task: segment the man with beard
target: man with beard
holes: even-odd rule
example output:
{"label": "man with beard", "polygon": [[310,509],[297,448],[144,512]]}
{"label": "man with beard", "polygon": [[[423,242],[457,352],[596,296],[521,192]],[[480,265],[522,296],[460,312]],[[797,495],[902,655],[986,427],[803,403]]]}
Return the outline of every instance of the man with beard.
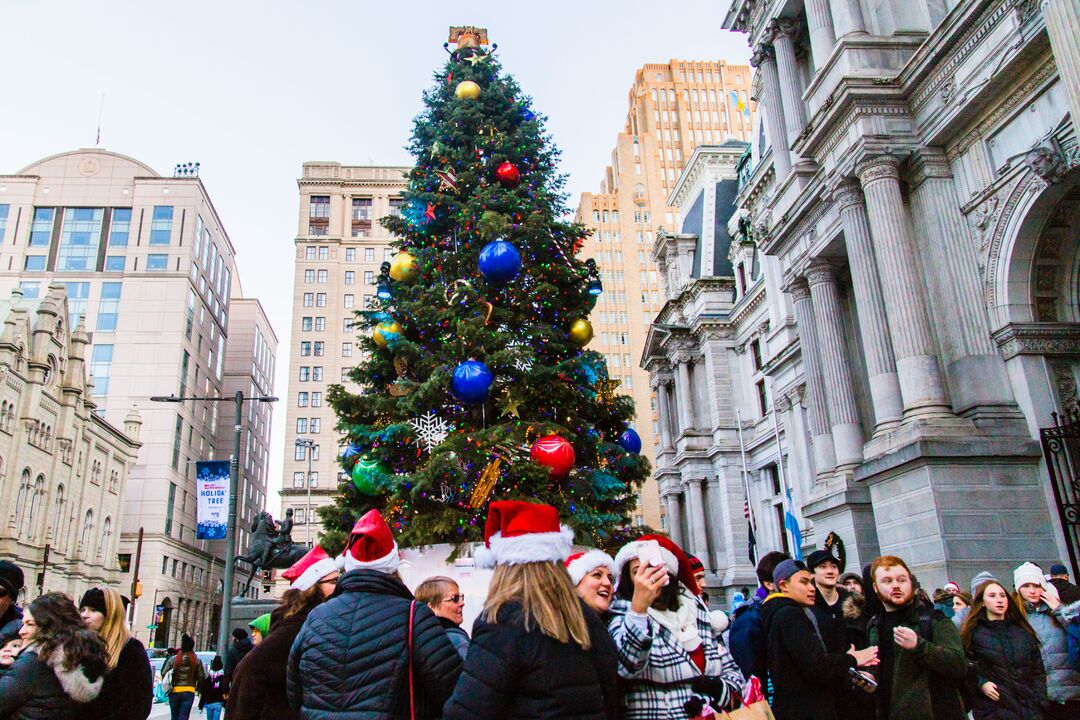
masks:
{"label": "man with beard", "polygon": [[967,663],[958,631],[951,621],[931,607],[920,607],[916,601],[912,574],[902,559],[894,556],[883,556],[874,560],[871,566],[872,587],[883,604],[884,612],[872,620],[869,627],[869,642],[879,647],[878,688],[875,694],[878,720],[962,720],[966,717],[959,689],[967,671]]}
{"label": "man with beard", "polygon": [[762,608],[762,623],[767,639],[767,656],[768,670],[774,686],[772,709],[777,720],[833,720],[837,718],[836,709],[839,704],[838,688],[850,680],[849,670],[858,667],[869,667],[877,664],[877,647],[857,650],[853,647],[841,652],[828,652],[813,611],[816,594],[812,575],[802,562],[788,559],[780,563],[774,570],[774,583],[779,591],[768,596]]}

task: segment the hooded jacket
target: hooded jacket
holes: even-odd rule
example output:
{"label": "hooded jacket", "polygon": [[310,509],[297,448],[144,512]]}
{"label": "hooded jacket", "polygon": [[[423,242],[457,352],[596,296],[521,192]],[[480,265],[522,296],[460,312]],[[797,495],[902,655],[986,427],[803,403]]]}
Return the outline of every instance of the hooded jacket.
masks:
{"label": "hooded jacket", "polygon": [[121,650],[116,667],[106,673],[101,693],[86,709],[86,713],[81,716],[87,720],[145,720],[151,712],[153,700],[153,673],[147,660],[147,656],[144,646],[136,638],[129,638]]}
{"label": "hooded jacket", "polygon": [[[408,630],[412,595],[398,577],[369,569],[355,569],[342,576],[331,599],[312,610],[292,646],[287,669],[287,692],[291,707],[301,709],[306,720],[393,720],[409,717],[409,663]],[[413,629],[413,665],[415,684],[416,717],[421,720],[435,716],[452,692],[461,670],[462,660],[429,608],[424,603],[416,602]]]}
{"label": "hooded jacket", "polygon": [[234,673],[226,707],[226,715],[233,720],[300,720],[300,712],[289,706],[286,690],[286,670],[292,645],[307,618],[310,611],[297,613],[285,618],[285,608],[277,608],[272,612],[270,633],[239,663]]}
{"label": "hooded jacket", "polygon": [[22,651],[10,669],[0,677],[0,716],[6,720],[74,720],[81,717],[84,709],[78,704],[91,702],[100,694],[104,681],[105,663],[102,657],[89,657],[70,671],[63,668],[64,652],[62,646],[55,651],[47,662],[41,660],[35,646],[31,645]]}
{"label": "hooded jacket", "polygon": [[999,700],[993,701],[981,692],[974,693],[972,710],[975,720],[1028,720],[1041,717],[1046,695],[1046,675],[1040,654],[1038,640],[1017,624],[1007,621],[989,622],[985,616],[978,619],[971,637],[968,655],[976,663],[978,672],[977,687],[992,681],[998,688]]}
{"label": "hooded jacket", "polygon": [[0,617],[0,645],[5,644],[9,641],[18,637],[21,628],[23,615],[22,608],[12,603],[8,608]]}
{"label": "hooded jacket", "polygon": [[855,659],[847,653],[828,653],[821,637],[813,622],[811,609],[799,604],[785,594],[775,593],[767,597],[762,607],[762,629],[766,637],[768,670],[773,686],[772,708],[777,720],[832,720],[836,717],[835,706],[835,687],[848,676],[848,670],[856,665]]}
{"label": "hooded jacket", "polygon": [[1080,673],[1073,669],[1069,662],[1068,653],[1067,628],[1071,620],[1080,614],[1080,602],[1069,605],[1061,605],[1052,612],[1044,601],[1037,606],[1032,606],[1025,602],[1025,608],[1028,620],[1041,641],[1041,653],[1046,675],[1047,694],[1051,702],[1060,704],[1072,700],[1080,699]]}

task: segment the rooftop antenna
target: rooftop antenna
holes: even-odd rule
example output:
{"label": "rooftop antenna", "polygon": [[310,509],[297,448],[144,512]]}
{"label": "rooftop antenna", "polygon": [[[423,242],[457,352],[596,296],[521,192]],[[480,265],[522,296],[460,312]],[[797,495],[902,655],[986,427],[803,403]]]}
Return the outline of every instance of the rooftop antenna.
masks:
{"label": "rooftop antenna", "polygon": [[103,91],[99,109],[99,114],[97,126],[97,131],[96,135],[95,146],[100,146],[101,136],[101,128],[103,109],[105,98],[105,94]]}

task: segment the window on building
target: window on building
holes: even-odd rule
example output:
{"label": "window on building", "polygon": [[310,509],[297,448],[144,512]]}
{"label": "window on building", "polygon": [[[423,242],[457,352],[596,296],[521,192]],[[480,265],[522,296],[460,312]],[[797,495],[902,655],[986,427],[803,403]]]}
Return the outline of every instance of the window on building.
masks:
{"label": "window on building", "polygon": [[306,459],[307,455],[307,450],[306,446],[300,445],[294,445],[294,460],[298,461],[302,461]]}
{"label": "window on building", "polygon": [[313,366],[312,369],[312,376],[311,374],[312,381],[319,382],[323,380],[323,366]]}
{"label": "window on building", "polygon": [[293,488],[304,488],[305,473],[304,471],[294,471],[293,476]]}
{"label": "window on building", "polygon": [[355,303],[355,296],[352,294],[345,294],[343,298],[344,302],[344,308],[353,308]]}
{"label": "window on building", "polygon": [[149,245],[169,245],[171,241],[173,217],[173,206],[155,206],[153,211],[150,234]]}
{"label": "window on building", "polygon": [[326,307],[327,303],[327,293],[316,293],[316,307]]}
{"label": "window on building", "polygon": [[306,269],[304,272],[304,284],[313,284],[315,281],[315,269]]}
{"label": "window on building", "polygon": [[310,366],[299,366],[299,382],[306,382],[310,380]]}
{"label": "window on building", "polygon": [[147,263],[146,267],[147,271],[162,272],[167,271],[168,267],[168,255],[164,254],[150,254],[147,258]]}
{"label": "window on building", "polygon": [[759,406],[759,410],[762,416],[767,415],[770,411],[770,405],[765,380],[763,379],[756,383],[756,388]]}
{"label": "window on building", "polygon": [[329,260],[329,246],[318,246],[318,260]]}
{"label": "window on building", "polygon": [[297,396],[297,407],[307,407],[308,403],[309,393],[307,392],[299,392]]}
{"label": "window on building", "polygon": [[117,327],[119,306],[120,302],[122,283],[118,282],[103,282],[97,318],[97,331],[115,331]]}
{"label": "window on building", "polygon": [[308,246],[305,250],[305,260],[317,260],[317,248],[314,246]]}
{"label": "window on building", "polygon": [[29,246],[34,247],[48,247],[51,241],[52,230],[56,212],[56,208],[46,207],[39,207],[34,209],[34,212],[29,240]]}
{"label": "window on building", "polygon": [[349,342],[343,342],[341,348],[341,357],[351,357],[352,355],[353,343]]}
{"label": "window on building", "polygon": [[320,392],[311,392],[311,407],[321,407],[322,393]]}
{"label": "window on building", "polygon": [[108,243],[108,247],[126,247],[129,243],[129,239],[132,208],[114,208],[111,213]]}
{"label": "window on building", "polygon": [[760,371],[762,367],[762,356],[761,352],[760,339],[755,339],[750,346],[753,365],[755,371]]}
{"label": "window on building", "polygon": [[351,285],[355,284],[355,271],[346,271],[344,274],[344,285]]}
{"label": "window on building", "polygon": [[325,343],[322,341],[315,341],[313,344],[313,356],[323,356]]}
{"label": "window on building", "polygon": [[314,293],[303,293],[303,307],[314,307]]}
{"label": "window on building", "polygon": [[345,258],[346,262],[356,262],[356,248],[346,248],[345,254]]}
{"label": "window on building", "polygon": [[110,255],[105,258],[104,271],[107,272],[123,272],[125,269],[125,256],[116,256]]}
{"label": "window on building", "polygon": [[326,284],[328,280],[328,271],[324,269],[320,269],[317,273],[317,284]]}
{"label": "window on building", "polygon": [[300,344],[300,352],[301,356],[311,356],[311,348],[312,344],[311,341],[302,341]]}
{"label": "window on building", "polygon": [[40,295],[40,282],[34,281],[22,281],[20,284],[20,289],[25,299],[37,299]]}
{"label": "window on building", "polygon": [[404,207],[404,198],[389,198],[389,214],[394,217],[401,217]]}
{"label": "window on building", "polygon": [[320,433],[321,429],[321,418],[310,418],[310,431],[312,434],[316,434]]}
{"label": "window on building", "polygon": [[315,317],[315,331],[320,332],[325,331],[326,327],[326,319],[324,316]]}
{"label": "window on building", "polygon": [[95,269],[98,246],[100,241],[103,212],[102,208],[67,208],[64,213],[57,262],[57,271],[79,271]]}
{"label": "window on building", "polygon": [[330,202],[330,196],[313,196],[310,197],[309,210],[309,218],[316,219],[329,218]]}
{"label": "window on building", "polygon": [[70,327],[75,327],[80,316],[85,316],[87,310],[87,306],[90,289],[90,282],[66,282],[64,283],[68,297],[68,305],[69,315],[68,319]]}
{"label": "window on building", "polygon": [[374,295],[370,294],[365,294],[363,297],[364,308],[369,308],[373,306],[374,302]]}
{"label": "window on building", "polygon": [[94,382],[94,397],[107,396],[114,348],[112,344],[94,344],[92,351],[90,372]]}
{"label": "window on building", "polygon": [[313,318],[310,316],[302,317],[302,328],[301,328],[303,332],[308,332],[312,331],[313,327]]}

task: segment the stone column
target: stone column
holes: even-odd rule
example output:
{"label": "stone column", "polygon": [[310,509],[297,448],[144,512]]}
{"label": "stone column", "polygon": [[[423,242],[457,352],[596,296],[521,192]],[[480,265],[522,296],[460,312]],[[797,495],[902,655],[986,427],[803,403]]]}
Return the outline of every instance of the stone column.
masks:
{"label": "stone column", "polygon": [[839,38],[851,33],[857,33],[866,34],[866,27],[859,0],[833,0],[829,3],[831,7],[835,36]]}
{"label": "stone column", "polygon": [[669,489],[665,495],[667,524],[667,528],[670,536],[674,542],[682,547],[684,546],[684,541],[682,535],[681,511],[679,499],[680,492]]}
{"label": "stone column", "polygon": [[886,154],[869,158],[860,163],[857,170],[865,194],[867,210],[893,347],[903,402],[905,418],[921,416],[950,416],[951,412],[938,364],[925,301],[926,292],[920,276],[915,246],[906,215],[900,188],[897,157]]}
{"label": "stone column", "polygon": [[665,378],[660,378],[657,384],[658,420],[660,435],[660,443],[661,451],[667,451],[672,449],[672,441],[670,429],[670,403],[669,379]]}
{"label": "stone column", "polygon": [[983,300],[983,289],[978,270],[975,243],[960,212],[950,167],[943,151],[937,148],[922,148],[915,153],[909,178],[912,218],[918,230],[919,251],[930,271],[925,273],[930,295],[931,323],[937,330],[954,410],[961,413],[977,405],[999,405],[1015,403],[1004,363],[991,337]]}
{"label": "stone column", "polygon": [[803,101],[795,48],[796,24],[789,19],[781,18],[773,22],[772,31],[780,84],[780,92],[783,105],[787,137],[789,143],[801,133],[806,124],[806,109]]}
{"label": "stone column", "polygon": [[821,69],[827,61],[835,44],[833,21],[829,8],[830,0],[806,0],[805,7],[807,17],[811,50],[815,68]]}
{"label": "stone column", "polygon": [[809,287],[805,278],[797,278],[790,286],[800,340],[800,346],[805,368],[804,372],[806,379],[808,410],[811,439],[814,449],[815,473],[819,475],[833,471],[836,466],[836,456],[825,404],[821,367],[818,352],[820,345],[817,337],[814,311]]}
{"label": "stone column", "polygon": [[895,428],[902,417],[903,407],[891,341],[888,332],[880,280],[878,276],[864,198],[857,180],[844,180],[834,193],[833,198],[837,205],[843,227],[850,270],[853,282],[861,340],[868,374],[871,397],[875,418],[875,434]]}
{"label": "stone column", "polygon": [[762,44],[756,49],[750,63],[760,71],[762,78],[762,102],[765,108],[766,131],[771,149],[776,177],[778,181],[786,177],[791,167],[790,147],[787,138],[778,71],[776,63],[775,51],[772,46]]}
{"label": "stone column", "polygon": [[689,551],[707,563],[708,551],[706,533],[706,520],[704,508],[702,485],[704,481],[703,478],[690,478],[685,481],[687,491],[686,495],[687,501],[687,528],[686,537],[690,546]]}
{"label": "stone column", "polygon": [[1052,50],[1061,80],[1066,92],[1074,127],[1080,127],[1080,3],[1075,0],[1042,0],[1041,5]]}
{"label": "stone column", "polygon": [[679,435],[694,428],[694,418],[689,373],[689,357],[679,357],[677,361],[677,391],[680,428]]}
{"label": "stone column", "polygon": [[807,273],[807,278],[812,298],[814,316],[817,322],[818,342],[822,363],[822,373],[836,455],[837,466],[844,469],[852,469],[863,460],[863,435],[855,402],[854,387],[850,369],[850,361],[847,355],[835,269],[831,264],[823,261],[813,261]]}

